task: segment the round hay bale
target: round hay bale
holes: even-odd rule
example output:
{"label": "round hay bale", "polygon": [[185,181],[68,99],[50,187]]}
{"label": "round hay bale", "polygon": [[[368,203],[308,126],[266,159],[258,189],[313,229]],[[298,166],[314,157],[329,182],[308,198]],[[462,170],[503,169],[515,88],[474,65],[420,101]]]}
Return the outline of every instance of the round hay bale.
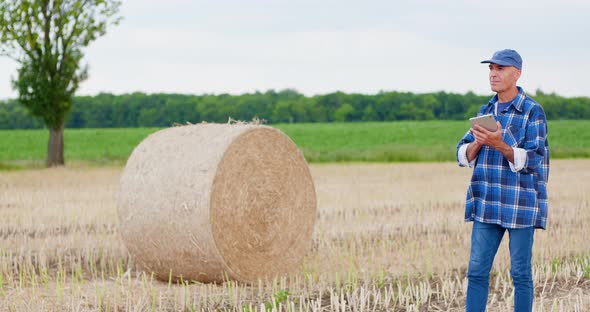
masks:
{"label": "round hay bale", "polygon": [[179,279],[207,282],[220,282],[228,278],[244,282],[252,282],[258,279],[287,273],[297,267],[310,246],[316,210],[316,199],[313,181],[304,157],[293,142],[279,130],[266,126],[256,125],[198,124],[161,130],[149,136],[134,149],[122,174],[118,199],[118,209],[121,235],[129,252],[138,264],[162,280]]}

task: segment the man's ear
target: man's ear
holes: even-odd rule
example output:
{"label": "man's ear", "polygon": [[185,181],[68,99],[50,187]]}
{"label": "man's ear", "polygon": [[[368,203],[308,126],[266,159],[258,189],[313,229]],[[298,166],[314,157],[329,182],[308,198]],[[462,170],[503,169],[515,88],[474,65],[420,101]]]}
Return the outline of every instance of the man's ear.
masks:
{"label": "man's ear", "polygon": [[516,74],[515,72],[516,77],[516,81],[517,80],[520,78],[522,71],[523,70],[517,69]]}

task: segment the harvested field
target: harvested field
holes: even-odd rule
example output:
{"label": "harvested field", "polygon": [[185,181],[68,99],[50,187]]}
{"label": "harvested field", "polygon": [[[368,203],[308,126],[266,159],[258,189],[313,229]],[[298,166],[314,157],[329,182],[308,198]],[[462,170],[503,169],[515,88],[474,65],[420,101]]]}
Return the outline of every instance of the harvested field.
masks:
{"label": "harvested field", "polygon": [[[127,254],[118,233],[116,201],[121,168],[74,168],[0,172],[0,311],[93,311],[102,310],[207,311],[211,310],[252,311],[290,310],[295,311],[461,311],[464,303],[466,284],[465,274],[468,257],[470,225],[463,222],[463,204],[470,171],[450,163],[427,163],[423,164],[377,164],[311,165],[318,198],[318,211],[312,246],[301,268],[290,276],[262,281],[251,287],[229,281],[221,285],[180,282],[161,282],[138,270]],[[548,230],[536,232],[534,249],[535,311],[590,311],[590,242],[587,237],[590,216],[590,160],[557,160],[552,162],[549,185],[550,204]],[[512,296],[507,245],[504,241],[496,258],[490,292],[489,311],[511,311]]]}

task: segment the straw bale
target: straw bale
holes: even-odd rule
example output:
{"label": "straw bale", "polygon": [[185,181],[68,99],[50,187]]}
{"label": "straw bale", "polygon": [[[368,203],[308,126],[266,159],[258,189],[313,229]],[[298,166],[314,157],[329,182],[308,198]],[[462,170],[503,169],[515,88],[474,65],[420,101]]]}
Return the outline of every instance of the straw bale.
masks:
{"label": "straw bale", "polygon": [[121,177],[118,206],[121,237],[130,253],[139,265],[162,280],[175,279],[194,280],[204,282],[220,282],[227,278],[250,283],[258,279],[284,274],[297,268],[310,245],[316,211],[316,199],[314,185],[305,159],[292,141],[279,130],[268,126],[243,124],[198,124],[165,129],[152,134],[137,146],[130,157]]}

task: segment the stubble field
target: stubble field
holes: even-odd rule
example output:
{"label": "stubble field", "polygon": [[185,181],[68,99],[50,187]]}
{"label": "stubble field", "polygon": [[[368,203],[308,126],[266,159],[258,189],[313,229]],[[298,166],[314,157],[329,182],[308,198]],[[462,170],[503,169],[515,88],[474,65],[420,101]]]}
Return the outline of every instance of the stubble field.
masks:
{"label": "stubble field", "polygon": [[[220,285],[183,282],[156,281],[147,273],[137,270],[118,236],[116,199],[121,168],[71,167],[56,169],[0,172],[0,311],[279,311],[462,311],[465,300],[466,278],[471,224],[463,222],[463,206],[470,170],[457,167],[455,163],[410,163],[406,164],[335,164],[311,166],[318,197],[318,211],[312,246],[299,270],[288,276],[246,285],[229,282]],[[557,160],[552,162],[549,186],[550,213],[547,231],[536,231],[534,249],[535,311],[590,311],[590,293],[590,160]],[[510,311],[513,298],[509,270],[508,246],[504,241],[496,258],[492,275],[488,311]]]}

